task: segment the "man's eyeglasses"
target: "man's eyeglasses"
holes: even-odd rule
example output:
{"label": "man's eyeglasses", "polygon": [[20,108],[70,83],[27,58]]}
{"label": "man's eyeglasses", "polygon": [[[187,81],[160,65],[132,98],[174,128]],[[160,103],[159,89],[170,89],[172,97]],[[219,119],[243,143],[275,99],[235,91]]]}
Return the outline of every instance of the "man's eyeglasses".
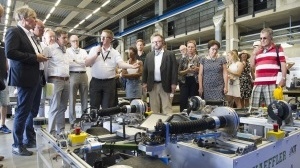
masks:
{"label": "man's eyeglasses", "polygon": [[161,43],[163,41],[152,41],[153,44]]}
{"label": "man's eyeglasses", "polygon": [[101,39],[110,39],[112,37],[100,36]]}
{"label": "man's eyeglasses", "polygon": [[261,37],[260,40],[266,40],[268,38],[266,37]]}

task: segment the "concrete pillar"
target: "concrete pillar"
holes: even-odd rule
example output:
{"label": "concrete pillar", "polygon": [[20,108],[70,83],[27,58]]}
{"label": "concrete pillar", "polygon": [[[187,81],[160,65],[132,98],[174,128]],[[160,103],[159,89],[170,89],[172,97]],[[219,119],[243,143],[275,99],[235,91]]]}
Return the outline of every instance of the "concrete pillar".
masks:
{"label": "concrete pillar", "polygon": [[222,29],[224,21],[224,11],[220,11],[216,13],[214,17],[213,15],[213,20],[215,27],[215,40],[216,40],[222,44]]}
{"label": "concrete pillar", "polygon": [[234,49],[238,49],[239,37],[239,33],[238,26],[235,24],[234,19],[234,5],[231,0],[226,0],[225,6],[226,18],[226,51],[229,51]]}
{"label": "concrete pillar", "polygon": [[155,23],[155,31],[153,31],[163,35],[163,23],[162,22],[159,22]]}
{"label": "concrete pillar", "polygon": [[127,60],[125,58],[126,54],[125,56],[125,49],[126,51],[125,47],[125,43],[124,42],[126,37],[121,37],[119,40],[119,47],[118,45],[117,49],[120,53],[122,58],[124,59],[122,60]]}
{"label": "concrete pillar", "polygon": [[[155,14],[160,15],[164,14],[163,13],[163,11],[166,7],[166,1],[164,0],[158,0],[157,2],[156,0],[155,7]],[[153,31],[161,34],[164,36],[163,31],[163,24],[160,22],[156,23],[155,24],[155,31]]]}
{"label": "concrete pillar", "polygon": [[84,48],[86,44],[86,42],[87,41],[83,40],[81,41],[80,42],[80,48]]}
{"label": "concrete pillar", "polygon": [[[119,39],[119,45],[117,49],[120,53],[122,58],[124,59],[125,57],[125,42],[124,42],[126,37],[121,37],[121,39]],[[127,26],[127,18],[126,16],[124,17],[123,18],[119,20],[119,32],[123,32],[124,30]]]}
{"label": "concrete pillar", "polygon": [[119,32],[123,32],[124,30],[127,26],[127,17],[124,17],[120,19],[119,22]]}

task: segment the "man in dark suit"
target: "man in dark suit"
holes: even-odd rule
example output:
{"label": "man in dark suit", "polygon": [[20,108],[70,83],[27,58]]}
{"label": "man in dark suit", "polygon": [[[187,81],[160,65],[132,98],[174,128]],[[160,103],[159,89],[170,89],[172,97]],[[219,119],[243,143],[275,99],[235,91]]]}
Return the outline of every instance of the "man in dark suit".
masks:
{"label": "man in dark suit", "polygon": [[[31,38],[34,36],[30,29],[34,29],[36,22],[36,12],[29,7],[25,6],[20,8],[15,11],[15,19],[17,23],[17,27],[13,27],[8,30],[5,37],[5,51],[6,55],[9,60],[10,64],[8,79],[8,86],[16,86],[18,91],[17,100],[17,109],[15,113],[15,117],[13,127],[13,136],[14,142],[12,146],[12,153],[23,156],[29,156],[33,154],[33,152],[27,150],[26,146],[32,147],[31,143],[35,143],[35,139],[28,139],[31,138],[26,136],[30,134],[23,131],[32,126],[33,122],[33,117],[35,117],[33,106],[35,104],[39,104],[40,102],[41,94],[37,94],[37,89],[40,84],[40,79],[39,62],[43,62],[49,60],[41,54],[36,45],[36,42],[34,38]],[[24,139],[27,139],[27,144],[24,143]]]}
{"label": "man in dark suit", "polygon": [[174,95],[177,83],[177,79],[178,69],[177,65],[176,58],[173,52],[167,50],[163,47],[165,43],[163,36],[157,33],[152,35],[151,39],[153,51],[147,54],[145,61],[143,72],[142,80],[143,86],[144,91],[149,91],[150,104],[151,110],[155,113],[172,113],[172,99]]}

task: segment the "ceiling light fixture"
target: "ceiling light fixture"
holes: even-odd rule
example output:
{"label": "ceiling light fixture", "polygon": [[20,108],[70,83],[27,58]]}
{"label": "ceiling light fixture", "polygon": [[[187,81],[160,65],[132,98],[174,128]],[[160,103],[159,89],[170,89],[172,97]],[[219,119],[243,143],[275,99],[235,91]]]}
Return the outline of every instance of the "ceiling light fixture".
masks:
{"label": "ceiling light fixture", "polygon": [[10,12],[10,8],[8,6],[6,9],[6,14],[9,14]]}
{"label": "ceiling light fixture", "polygon": [[86,20],[83,20],[78,23],[81,24]]}
{"label": "ceiling light fixture", "polygon": [[57,1],[54,6],[55,7],[51,7],[53,8],[51,9],[49,14],[48,12],[48,14],[43,22],[45,24],[47,20],[54,11],[57,6],[58,6],[61,1],[62,0],[57,0]]}
{"label": "ceiling light fixture", "polygon": [[7,7],[10,7],[11,5],[11,0],[8,0],[7,3]]}
{"label": "ceiling light fixture", "polygon": [[102,8],[100,7],[98,8],[93,11],[93,15],[94,14],[100,10]]}
{"label": "ceiling light fixture", "polygon": [[109,0],[107,1],[100,6],[103,7],[107,5],[110,1],[111,0]]}
{"label": "ceiling light fixture", "polygon": [[55,7],[52,7],[51,11],[50,9],[50,14],[52,14],[55,9]]}
{"label": "ceiling light fixture", "polygon": [[51,14],[49,12],[47,16],[46,15],[46,20],[49,18]]}
{"label": "ceiling light fixture", "polygon": [[59,0],[55,3],[55,7],[59,5],[57,4],[59,4],[61,0]]}
{"label": "ceiling light fixture", "polygon": [[78,23],[76,26],[73,27],[76,28],[80,25]]}
{"label": "ceiling light fixture", "polygon": [[71,32],[75,29],[71,28],[73,29],[69,30],[69,32]]}
{"label": "ceiling light fixture", "polygon": [[92,16],[92,14],[88,15],[85,19],[86,20]]}

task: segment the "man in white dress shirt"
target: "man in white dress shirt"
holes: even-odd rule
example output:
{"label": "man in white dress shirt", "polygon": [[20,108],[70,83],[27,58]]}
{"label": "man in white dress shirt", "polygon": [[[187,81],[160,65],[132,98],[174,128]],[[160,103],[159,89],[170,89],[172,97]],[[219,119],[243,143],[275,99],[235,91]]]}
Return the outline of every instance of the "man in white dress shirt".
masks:
{"label": "man in white dress shirt", "polygon": [[74,128],[74,123],[76,119],[76,113],[75,108],[77,93],[79,89],[79,91],[81,103],[81,112],[82,112],[87,109],[88,95],[88,77],[86,73],[86,71],[85,60],[88,55],[86,51],[86,50],[79,48],[79,41],[78,36],[74,35],[73,34],[70,38],[71,47],[66,50],[66,51],[70,57],[74,61],[70,63],[69,69],[70,71],[70,81],[69,112],[69,121],[71,125],[70,128]]}
{"label": "man in white dress shirt", "polygon": [[91,49],[87,58],[85,61],[86,66],[91,66],[91,74],[92,78],[90,84],[89,93],[90,91],[90,106],[95,109],[99,109],[101,104],[101,108],[104,109],[111,107],[113,107],[115,99],[115,95],[116,83],[115,79],[116,73],[115,71],[116,67],[128,69],[129,68],[138,68],[140,64],[136,64],[130,65],[132,64],[125,63],[121,57],[120,53],[111,46],[111,42],[114,36],[113,32],[110,30],[103,30],[101,34],[101,39],[102,45],[95,46]]}
{"label": "man in white dress shirt", "polygon": [[66,48],[65,47],[68,42],[68,35],[66,31],[60,29],[55,31],[56,37],[56,43],[52,45],[45,48],[44,51],[44,55],[50,59],[45,67],[47,70],[47,75],[48,83],[54,83],[54,93],[49,103],[50,104],[48,124],[48,130],[51,134],[55,136],[58,134],[64,134],[65,124],[65,112],[67,109],[69,94],[70,85],[69,78],[69,65],[71,61],[70,58],[66,52]]}

